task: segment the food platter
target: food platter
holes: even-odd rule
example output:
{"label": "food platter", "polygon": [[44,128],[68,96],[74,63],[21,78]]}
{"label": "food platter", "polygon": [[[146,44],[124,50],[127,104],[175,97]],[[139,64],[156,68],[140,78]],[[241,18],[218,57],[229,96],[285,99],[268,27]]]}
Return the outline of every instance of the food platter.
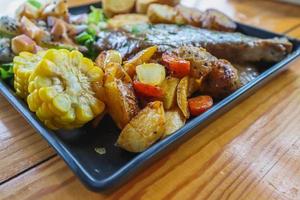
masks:
{"label": "food platter", "polygon": [[[201,134],[200,130],[217,117],[228,110],[246,97],[250,95],[272,78],[288,67],[288,63],[297,58],[300,54],[300,41],[289,38],[293,45],[293,50],[287,57],[279,62],[265,67],[259,71],[259,75],[248,83],[230,95],[215,104],[211,109],[199,116],[188,121],[185,126],[168,137],[158,142],[143,152],[138,154],[127,152],[117,147],[115,143],[120,132],[110,117],[105,117],[97,128],[92,128],[88,125],[81,128],[69,131],[52,131],[45,127],[38,119],[34,113],[30,112],[27,105],[15,95],[15,93],[7,84],[2,81],[0,83],[0,91],[4,96],[37,131],[56,151],[64,160],[66,163],[85,185],[92,190],[99,191],[111,189],[120,185],[131,178],[135,174],[151,163],[160,158],[175,147],[187,139],[191,138],[195,134]],[[279,37],[283,37],[277,34],[238,23],[238,31],[248,35],[262,38]],[[89,10],[89,6],[84,6],[71,9],[71,12],[75,14],[85,13]]]}

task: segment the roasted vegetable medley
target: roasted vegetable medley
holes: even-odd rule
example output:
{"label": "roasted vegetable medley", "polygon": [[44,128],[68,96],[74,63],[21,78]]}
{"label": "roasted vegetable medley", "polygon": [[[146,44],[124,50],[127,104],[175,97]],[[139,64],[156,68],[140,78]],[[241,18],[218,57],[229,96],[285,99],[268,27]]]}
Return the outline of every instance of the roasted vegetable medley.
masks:
{"label": "roasted vegetable medley", "polygon": [[[241,86],[238,71],[228,60],[218,58],[200,46],[196,46],[191,42],[177,46],[166,46],[173,43],[174,38],[169,37],[165,44],[154,43],[163,39],[146,33],[139,24],[144,24],[149,29],[157,23],[186,25],[213,30],[218,30],[223,32],[212,32],[218,37],[225,32],[234,32],[237,25],[228,17],[216,10],[208,10],[203,12],[180,5],[178,0],[103,0],[103,9],[92,7],[90,13],[78,15],[69,14],[66,0],[50,0],[46,1],[28,0],[17,10],[16,18],[0,17],[0,77],[14,88],[17,95],[27,103],[30,110],[51,130],[80,128],[85,125],[94,127],[98,125],[104,115],[109,114],[121,131],[117,142],[118,146],[130,152],[142,152],[156,142],[170,135],[183,127],[188,120],[202,114],[212,107],[214,103],[232,93]],[[217,52],[222,55],[223,49],[218,47]],[[263,46],[269,46],[259,43],[252,43],[252,47],[256,44]],[[241,45],[231,48],[238,51]],[[170,31],[167,35],[177,35]],[[130,54],[123,53],[130,50]]]}

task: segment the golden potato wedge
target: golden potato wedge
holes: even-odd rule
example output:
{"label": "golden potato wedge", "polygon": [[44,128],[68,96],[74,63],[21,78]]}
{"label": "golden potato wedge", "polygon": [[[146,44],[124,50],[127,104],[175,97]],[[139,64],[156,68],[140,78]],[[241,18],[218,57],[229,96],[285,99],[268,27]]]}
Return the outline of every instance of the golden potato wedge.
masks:
{"label": "golden potato wedge", "polygon": [[138,103],[131,81],[131,80],[122,69],[120,65],[116,63],[109,63],[105,72],[105,80],[104,84],[105,98],[105,102],[108,108],[108,112],[111,116],[119,128],[124,128],[129,121],[137,114],[139,110]]}
{"label": "golden potato wedge", "polygon": [[147,14],[150,22],[155,24],[157,23],[176,24],[187,24],[187,20],[182,17],[175,8],[167,5],[157,4],[151,4],[148,9]]}
{"label": "golden potato wedge", "polygon": [[177,86],[179,82],[179,79],[174,77],[169,76],[169,77],[166,78],[162,84],[161,87],[163,89],[164,95],[163,100],[164,108],[168,110],[169,109],[176,105],[176,98],[177,90]]}
{"label": "golden potato wedge", "polygon": [[95,83],[91,85],[93,90],[94,92],[95,90],[95,96],[100,100],[103,102],[105,102],[106,101],[105,88],[103,84],[97,83]]}
{"label": "golden potato wedge", "polygon": [[132,58],[129,60],[124,62],[124,67],[125,71],[129,74],[130,77],[133,77],[136,73],[136,66],[137,66],[144,63],[148,62],[151,58],[156,52],[157,50],[157,46],[152,46],[143,50],[138,53]]}
{"label": "golden potato wedge", "polygon": [[159,85],[165,80],[166,76],[166,71],[164,66],[156,63],[148,63],[146,64],[142,64],[137,66],[136,68],[136,72],[138,80],[142,83],[151,85],[155,86]]}
{"label": "golden potato wedge", "polygon": [[232,32],[236,30],[237,26],[237,25],[233,20],[223,13],[215,9],[207,9],[202,15],[200,20],[201,22],[201,27],[213,30],[222,31]]}
{"label": "golden potato wedge", "polygon": [[149,6],[154,3],[158,3],[160,1],[158,0],[137,0],[136,3],[136,11],[137,13],[146,14]]}
{"label": "golden potato wedge", "polygon": [[118,51],[114,50],[109,50],[107,51],[102,51],[96,59],[95,61],[97,65],[98,66],[104,70],[106,70],[105,69],[109,63],[113,62],[114,63],[122,64],[122,57],[120,53]]}
{"label": "golden potato wedge", "polygon": [[137,0],[136,3],[136,12],[139,13],[146,14],[148,9],[151,4],[156,3],[161,4],[165,4],[170,6],[174,6],[178,4],[179,4],[180,0]]}
{"label": "golden potato wedge", "polygon": [[198,78],[190,77],[189,78],[188,97],[189,97],[194,93],[200,90],[201,88],[203,77]]}
{"label": "golden potato wedge", "polygon": [[133,152],[141,152],[148,148],[154,143],[161,138],[164,133],[165,129],[165,117],[163,105],[161,101],[156,101],[150,103],[142,110],[125,126],[120,135],[116,143],[122,148],[128,151]]}
{"label": "golden potato wedge", "polygon": [[181,5],[178,5],[175,7],[178,12],[190,25],[200,27],[201,25],[200,21],[203,13],[199,10],[195,8],[192,8]]}
{"label": "golden potato wedge", "polygon": [[180,0],[158,0],[158,3],[163,4],[165,4],[171,6],[175,6],[180,3]]}
{"label": "golden potato wedge", "polygon": [[163,135],[163,139],[164,138],[170,135],[178,130],[185,125],[186,119],[182,114],[181,110],[177,107],[176,107],[169,110],[165,111],[165,121],[166,119],[165,127],[165,131]]}
{"label": "golden potato wedge", "polygon": [[[118,51],[112,50],[107,50],[109,51],[104,51],[100,53],[95,62],[96,62],[96,65],[103,69],[104,72],[107,71],[107,67],[108,67],[110,63],[115,63],[120,65],[122,63],[122,59],[121,55]],[[102,101],[104,102],[106,101],[104,84],[93,84],[92,86],[94,90],[95,92],[96,90],[96,97]],[[120,70],[115,71],[116,73],[119,71],[120,71],[119,75],[121,78],[124,70],[118,69]],[[130,77],[126,74],[128,76],[124,76],[128,79],[128,78],[130,79]],[[128,81],[131,82],[129,79]]]}
{"label": "golden potato wedge", "polygon": [[130,13],[133,9],[135,5],[135,0],[102,0],[102,4],[103,10],[106,16],[111,17],[114,15],[119,14],[121,14]]}
{"label": "golden potato wedge", "polygon": [[138,24],[149,23],[149,19],[148,19],[147,15],[140,14],[136,14],[132,13],[133,14],[122,14],[116,15],[112,18],[108,20],[108,28],[113,29],[117,29],[126,25],[133,25]]}
{"label": "golden potato wedge", "polygon": [[180,109],[182,112],[185,118],[188,119],[190,115],[188,107],[188,101],[187,99],[188,95],[189,83],[189,78],[188,76],[184,76],[180,81],[177,87],[177,104]]}

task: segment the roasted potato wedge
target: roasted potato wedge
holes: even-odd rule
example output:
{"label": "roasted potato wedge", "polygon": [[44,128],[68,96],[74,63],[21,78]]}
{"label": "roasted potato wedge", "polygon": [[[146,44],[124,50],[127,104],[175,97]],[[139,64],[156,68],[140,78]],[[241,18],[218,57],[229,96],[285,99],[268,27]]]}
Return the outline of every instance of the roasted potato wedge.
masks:
{"label": "roasted potato wedge", "polygon": [[181,5],[177,5],[176,8],[176,9],[178,12],[188,23],[189,24],[193,26],[200,27],[201,23],[201,17],[203,13],[203,12],[195,8],[192,8]]}
{"label": "roasted potato wedge", "polygon": [[115,15],[113,18],[109,19],[108,23],[108,27],[112,29],[117,29],[122,27],[126,25],[133,25],[138,24],[149,23],[149,21],[147,15],[140,14],[136,14],[133,13],[129,14],[123,14]]}
{"label": "roasted potato wedge", "polygon": [[189,78],[190,77],[186,76],[185,77],[181,79],[177,87],[177,104],[180,109],[182,112],[185,118],[188,119],[190,115],[188,107],[188,99],[187,101],[189,86]]}
{"label": "roasted potato wedge", "polygon": [[158,0],[158,3],[163,4],[165,4],[171,6],[175,6],[180,3],[180,0]]}
{"label": "roasted potato wedge", "polygon": [[120,14],[130,13],[133,9],[135,5],[135,0],[121,0],[123,1],[117,0],[102,0],[102,5],[105,15],[109,17],[112,17],[113,15]]}
{"label": "roasted potato wedge", "polygon": [[138,53],[132,58],[129,60],[124,62],[124,67],[125,71],[129,74],[130,77],[133,77],[136,73],[136,66],[137,66],[144,63],[148,62],[151,58],[156,52],[157,50],[157,46],[152,46],[143,50]]}
{"label": "roasted potato wedge", "polygon": [[137,66],[136,68],[136,72],[138,80],[143,83],[155,86],[159,85],[165,80],[166,76],[166,72],[165,67],[159,64],[155,63],[148,63],[146,64],[142,64]]}
{"label": "roasted potato wedge", "polygon": [[139,13],[146,14],[148,9],[151,4],[156,3],[161,4],[165,4],[170,6],[174,6],[178,4],[179,4],[180,0],[137,0],[136,3],[136,12]]}
{"label": "roasted potato wedge", "polygon": [[201,27],[213,30],[223,31],[232,32],[236,30],[237,26],[235,22],[223,13],[215,9],[207,9],[202,15],[200,20],[201,22]]}
{"label": "roasted potato wedge", "polygon": [[175,106],[176,104],[177,84],[178,86],[179,80],[180,79],[173,77],[170,76],[166,78],[162,84],[161,87],[163,89],[164,95],[163,100],[164,108],[167,110]]}
{"label": "roasted potato wedge", "polygon": [[122,57],[120,53],[118,51],[114,50],[107,50],[109,51],[104,51],[100,53],[98,57],[97,56],[95,63],[96,61],[97,66],[98,66],[104,70],[106,70],[105,69],[109,63],[113,62],[114,63],[122,64]]}
{"label": "roasted potato wedge", "polygon": [[132,84],[131,80],[118,63],[109,63],[105,72],[105,80],[104,84],[105,98],[105,102],[108,108],[108,112],[111,116],[119,128],[124,128],[129,121],[137,114],[139,110],[138,103]]}
{"label": "roasted potato wedge", "polygon": [[[119,65],[121,65],[122,61],[122,58],[119,52],[114,50],[107,50],[109,51],[104,51],[100,53],[95,62],[96,62],[96,65],[100,67],[104,72],[108,70],[109,66],[115,66],[113,65],[108,65],[111,63],[115,63]],[[97,98],[103,101],[104,103],[106,100],[105,89],[103,84],[99,84],[97,85],[93,85],[93,86],[94,91],[98,91],[96,93]],[[130,81],[128,75],[121,70],[119,68],[119,76],[122,77],[122,73],[123,74],[127,75],[127,78],[130,83]]]}
{"label": "roasted potato wedge", "polygon": [[155,24],[157,23],[176,24],[187,24],[187,20],[181,16],[177,10],[173,7],[167,5],[157,4],[151,4],[148,9],[147,14],[150,22]]}
{"label": "roasted potato wedge", "polygon": [[169,110],[165,111],[165,117],[166,121],[165,126],[165,131],[163,135],[163,138],[168,136],[172,134],[173,133],[178,130],[185,125],[186,119],[182,114],[181,110],[177,107],[176,107]]}
{"label": "roasted potato wedge", "polygon": [[188,97],[193,96],[191,95],[198,91],[200,91],[202,83],[203,77],[198,78],[190,77],[189,78],[189,86],[188,93]]}
{"label": "roasted potato wedge", "polygon": [[125,126],[120,135],[116,143],[122,148],[128,151],[133,152],[141,152],[148,148],[154,143],[161,138],[164,133],[165,129],[165,115],[163,105],[163,103],[159,101],[155,101],[150,103],[142,110]]}
{"label": "roasted potato wedge", "polygon": [[158,3],[159,0],[137,0],[136,3],[136,9],[137,13],[139,13],[146,14],[149,6],[154,3]]}

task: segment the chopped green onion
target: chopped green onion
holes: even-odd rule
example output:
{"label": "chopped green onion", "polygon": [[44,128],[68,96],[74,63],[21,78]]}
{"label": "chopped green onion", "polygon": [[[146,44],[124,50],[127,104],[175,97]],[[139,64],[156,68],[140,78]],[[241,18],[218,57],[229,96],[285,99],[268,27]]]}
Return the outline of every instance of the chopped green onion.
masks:
{"label": "chopped green onion", "polygon": [[94,27],[90,26],[89,26],[87,30],[87,33],[94,37],[97,35],[97,32]]}
{"label": "chopped green onion", "polygon": [[94,46],[95,40],[95,35],[93,35],[90,33],[89,32],[91,31],[86,31],[82,33],[75,37],[75,40],[78,44],[83,45],[87,48],[88,51],[87,51],[86,55],[90,58],[95,59],[97,55],[97,54],[96,50]]}
{"label": "chopped green onion", "polygon": [[88,23],[91,24],[98,24],[100,22],[106,21],[106,18],[104,14],[102,9],[96,8],[92,6],[91,7],[91,13],[89,13],[88,18]]}
{"label": "chopped green onion", "polygon": [[39,9],[43,6],[42,5],[39,1],[35,0],[27,0],[28,3],[38,9]]}
{"label": "chopped green onion", "polygon": [[84,45],[88,47],[89,46],[93,44],[94,43],[94,39],[89,39],[85,41]]}
{"label": "chopped green onion", "polygon": [[84,44],[87,42],[85,41],[92,40],[94,41],[94,37],[90,34],[88,32],[84,32],[75,37],[76,42],[79,44]]}
{"label": "chopped green onion", "polygon": [[89,39],[91,40],[87,40],[84,45],[86,47],[87,47],[88,50],[87,55],[88,57],[94,60],[94,58],[95,60],[98,54],[94,46],[95,39],[94,41],[94,39]]}

